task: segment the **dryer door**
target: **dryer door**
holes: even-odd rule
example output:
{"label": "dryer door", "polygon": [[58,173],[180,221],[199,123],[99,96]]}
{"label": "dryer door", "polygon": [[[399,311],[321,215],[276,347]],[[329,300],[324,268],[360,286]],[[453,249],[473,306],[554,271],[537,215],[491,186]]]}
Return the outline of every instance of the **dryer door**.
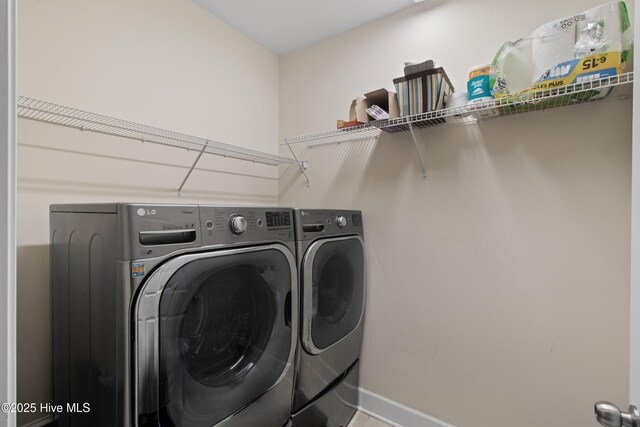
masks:
{"label": "dryer door", "polygon": [[295,287],[294,259],[290,251],[281,244],[261,247],[185,255],[172,259],[157,269],[144,284],[138,296],[135,312],[136,317],[134,376],[136,380],[134,402],[139,426],[209,427],[229,418],[258,398],[283,379],[290,367],[295,347],[291,316],[294,299],[291,294]]}
{"label": "dryer door", "polygon": [[316,241],[308,248],[303,261],[303,309],[302,313],[303,325],[302,339],[305,349],[312,354],[318,354],[345,338],[357,328],[363,315],[365,292],[365,273],[363,241],[358,235]]}

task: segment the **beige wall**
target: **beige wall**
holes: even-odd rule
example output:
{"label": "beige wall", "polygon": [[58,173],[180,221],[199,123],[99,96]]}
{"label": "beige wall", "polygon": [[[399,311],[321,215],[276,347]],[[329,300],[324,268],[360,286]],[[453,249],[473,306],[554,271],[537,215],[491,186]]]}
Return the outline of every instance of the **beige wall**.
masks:
{"label": "beige wall", "polygon": [[[486,121],[475,125],[420,130],[420,149],[426,160],[428,179],[423,182],[410,134],[385,135],[379,140],[295,148],[301,158],[310,159],[310,188],[292,168],[280,179],[282,205],[355,208],[364,210],[369,287],[361,379],[361,387],[461,427],[595,426],[592,404],[604,398],[623,406],[628,404],[628,363],[631,104],[628,99]],[[601,0],[538,1],[533,2],[452,0],[435,3],[427,2],[280,59],[281,137],[334,128],[336,119],[345,118],[352,97],[380,87],[392,88],[392,78],[402,75],[402,60],[431,58],[446,69],[456,88],[464,91],[468,67],[489,61],[504,40],[518,38],[546,21],[585,10]]]}
{"label": "beige wall", "polygon": [[[188,0],[117,0],[101,1],[61,0],[57,1],[21,0],[19,15],[19,90],[20,94],[269,152],[278,152],[279,58]],[[48,260],[48,207],[49,203],[115,201],[190,202],[230,204],[277,204],[278,169],[204,155],[178,200],[176,190],[197,153],[70,129],[19,119],[18,332],[18,402],[50,402],[50,342]],[[40,414],[20,415],[20,424],[39,418]]]}
{"label": "beige wall", "polygon": [[[484,122],[480,125],[421,130],[429,180],[421,181],[414,149],[407,133],[353,144],[329,145],[298,151],[311,161],[309,189],[292,168],[280,180],[280,203],[286,205],[359,208],[365,212],[369,283],[362,387],[462,427],[489,426],[594,425],[591,406],[599,398],[627,404],[630,153],[630,103],[617,101]],[[402,74],[402,60],[432,58],[445,67],[456,88],[463,89],[467,67],[488,61],[504,40],[518,37],[553,18],[581,11],[601,1],[529,2],[455,0],[427,2],[283,58],[274,55],[186,0],[120,0],[107,2],[22,0],[20,4],[19,93],[274,153],[278,137],[328,129],[345,116],[352,97],[378,87],[392,87],[391,79]],[[188,152],[20,120],[18,338],[19,402],[49,401],[48,204],[82,201],[176,201],[175,191],[196,154]],[[181,202],[268,204],[278,202],[278,172],[274,168],[205,156],[186,187]],[[20,418],[22,424],[37,416]]]}

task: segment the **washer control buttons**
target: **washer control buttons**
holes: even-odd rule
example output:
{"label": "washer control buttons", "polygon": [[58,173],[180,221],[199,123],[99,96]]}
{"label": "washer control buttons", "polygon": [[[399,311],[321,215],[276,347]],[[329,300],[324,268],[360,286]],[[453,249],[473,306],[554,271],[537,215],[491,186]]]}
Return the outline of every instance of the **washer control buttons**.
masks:
{"label": "washer control buttons", "polygon": [[345,218],[346,217],[341,215],[336,218],[336,224],[341,228],[345,227],[347,224],[347,219]]}
{"label": "washer control buttons", "polygon": [[258,219],[257,222],[258,227],[262,227],[263,225],[263,221],[262,219]]}
{"label": "washer control buttons", "polygon": [[291,217],[290,212],[280,211],[267,211],[265,217],[266,215],[266,222],[267,228],[271,228],[276,227],[281,228],[289,228],[291,225]]}
{"label": "washer control buttons", "polygon": [[205,225],[206,229],[211,230],[213,229],[214,225],[212,221],[211,220],[207,220],[205,223]]}
{"label": "washer control buttons", "polygon": [[243,216],[238,214],[233,214],[229,219],[229,225],[231,232],[237,235],[241,235],[246,231],[247,227],[247,221]]}

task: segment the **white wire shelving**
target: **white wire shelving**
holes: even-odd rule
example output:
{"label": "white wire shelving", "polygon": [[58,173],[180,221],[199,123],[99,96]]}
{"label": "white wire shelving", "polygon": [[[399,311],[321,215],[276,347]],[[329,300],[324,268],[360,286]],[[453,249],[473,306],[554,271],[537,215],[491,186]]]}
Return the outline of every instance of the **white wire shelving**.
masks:
{"label": "white wire shelving", "polygon": [[[392,133],[410,130],[410,127],[419,128],[447,125],[475,123],[481,120],[529,112],[610,99],[611,89],[617,86],[633,83],[633,72],[629,72],[610,77],[585,81],[557,88],[541,90],[515,97],[507,97],[464,106],[443,109],[430,112],[395,118],[375,121],[365,124],[339,129],[285,138],[281,141],[281,145],[316,142],[320,143],[352,141],[379,137],[384,132]],[[629,96],[625,93],[622,97]]]}
{"label": "white wire shelving", "polygon": [[[480,121],[518,114],[599,101],[626,98],[631,96],[631,89],[634,78],[633,71],[614,76],[582,81],[569,85],[555,88],[543,89],[517,96],[504,97],[475,104],[449,108],[391,119],[379,120],[360,125],[339,129],[285,138],[281,140],[281,145],[287,145],[292,152],[291,146],[298,144],[309,146],[323,144],[338,143],[377,138],[385,132],[392,133],[410,131],[422,170],[422,176],[426,179],[426,173],[418,145],[415,128],[423,128],[476,123]],[[626,85],[625,90],[613,91],[616,87]]]}
{"label": "white wire shelving", "polygon": [[88,131],[163,145],[193,151],[199,153],[177,192],[181,191],[188,178],[203,154],[209,154],[273,166],[284,165],[297,165],[302,168],[301,163],[294,159],[249,149],[213,140],[155,127],[61,105],[23,96],[18,96],[18,116],[22,118]]}

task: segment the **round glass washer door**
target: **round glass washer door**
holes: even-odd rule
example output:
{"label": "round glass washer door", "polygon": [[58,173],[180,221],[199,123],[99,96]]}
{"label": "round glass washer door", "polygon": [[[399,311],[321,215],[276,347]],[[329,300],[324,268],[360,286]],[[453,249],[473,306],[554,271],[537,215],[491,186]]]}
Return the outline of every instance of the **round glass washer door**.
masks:
{"label": "round glass washer door", "polygon": [[157,383],[157,404],[150,403],[156,410],[139,415],[139,425],[191,427],[208,427],[214,425],[250,404],[280,380],[289,362],[293,345],[291,324],[292,256],[286,256],[283,250],[272,248],[248,251],[234,250],[215,252],[199,256],[185,255],[190,260],[181,264],[180,257],[168,262],[176,262],[179,266],[159,280],[165,282],[157,304],[158,344],[157,370],[147,367],[148,376],[158,376],[147,383]]}
{"label": "round glass washer door", "polygon": [[365,289],[364,270],[364,250],[362,240],[358,235],[339,238],[320,240],[312,244],[307,250],[303,264],[303,344],[307,351],[316,354],[335,344],[347,336],[358,326],[363,313]]}
{"label": "round glass washer door", "polygon": [[176,314],[182,318],[175,331],[169,323],[163,330],[163,339],[167,340],[179,337],[179,354],[185,370],[199,384],[211,387],[221,387],[241,381],[259,361],[266,350],[276,319],[276,298],[265,279],[260,275],[256,266],[245,264],[208,271],[194,281],[196,289],[189,299],[171,296],[163,293],[163,312],[169,315],[165,318],[165,326],[169,321],[167,317]]}

